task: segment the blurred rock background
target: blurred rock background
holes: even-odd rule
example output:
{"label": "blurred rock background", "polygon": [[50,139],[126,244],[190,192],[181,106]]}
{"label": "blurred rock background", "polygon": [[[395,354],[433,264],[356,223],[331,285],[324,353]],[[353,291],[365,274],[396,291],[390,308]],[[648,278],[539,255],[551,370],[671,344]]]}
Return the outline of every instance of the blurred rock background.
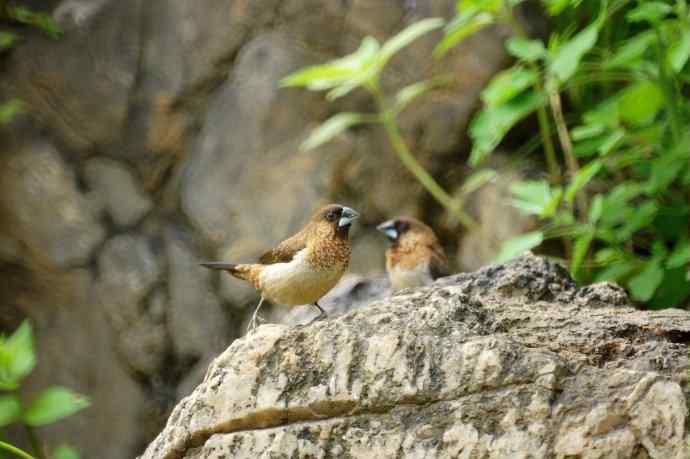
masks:
{"label": "blurred rock background", "polygon": [[[468,207],[481,225],[470,233],[448,222],[433,201],[401,166],[380,129],[360,128],[315,151],[300,154],[298,146],[315,125],[341,109],[368,110],[372,102],[358,93],[332,106],[318,94],[277,87],[280,78],[300,67],[352,52],[366,34],[383,40],[422,17],[453,17],[455,0],[87,0],[35,1],[26,4],[51,13],[66,33],[56,41],[36,31],[27,31],[22,43],[1,59],[0,96],[21,98],[29,110],[4,128],[0,140],[0,327],[10,331],[27,315],[36,325],[40,359],[30,387],[63,384],[92,397],[92,408],[41,433],[49,441],[74,443],[86,458],[117,459],[134,457],[157,434],[172,406],[199,382],[209,361],[243,332],[248,312],[257,300],[251,288],[200,268],[197,261],[212,259],[247,261],[300,227],[315,207],[333,200],[356,208],[363,216],[354,233],[353,273],[381,273],[385,241],[373,229],[378,222],[399,214],[412,214],[435,225],[460,270],[474,269],[492,260],[501,241],[530,225],[506,205],[507,184],[524,171],[499,154],[494,163],[500,178],[473,195]],[[478,94],[491,76],[510,62],[501,47],[506,32],[492,27],[467,40],[441,62],[430,57],[441,32],[426,36],[392,60],[385,85],[392,89],[440,73],[452,75],[454,83],[414,103],[401,118],[406,139],[419,159],[450,190],[459,188],[466,173],[467,124],[478,103]],[[275,311],[273,321],[285,311]]]}

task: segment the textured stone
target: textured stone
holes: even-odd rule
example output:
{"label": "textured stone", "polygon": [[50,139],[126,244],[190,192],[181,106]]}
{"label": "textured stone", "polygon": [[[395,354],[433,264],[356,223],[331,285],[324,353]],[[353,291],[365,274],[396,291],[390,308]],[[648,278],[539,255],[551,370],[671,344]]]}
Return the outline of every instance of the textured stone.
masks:
{"label": "textured stone", "polygon": [[8,69],[16,94],[27,103],[32,113],[56,135],[73,149],[82,151],[111,144],[117,140],[126,124],[128,115],[129,97],[136,80],[141,46],[141,0],[106,1],[101,0],[93,2],[66,2],[57,8],[56,14],[66,32],[59,40],[50,39],[43,34],[38,34],[14,51]]}
{"label": "textured stone", "polygon": [[483,457],[487,458],[536,457],[686,458],[690,452],[686,428],[688,413],[685,389],[689,364],[686,342],[690,336],[690,313],[678,310],[638,311],[628,306],[601,304],[603,285],[593,295],[579,290],[563,268],[528,254],[508,264],[492,266],[477,272],[447,277],[426,288],[406,290],[345,315],[304,326],[264,325],[254,334],[236,341],[210,365],[204,381],[174,409],[164,430],[145,452],[142,459],[286,457]]}
{"label": "textured stone", "polygon": [[214,355],[231,341],[233,337],[230,332],[229,323],[211,286],[211,272],[199,266],[200,259],[187,235],[173,228],[166,230],[165,243],[170,268],[168,286],[169,306],[167,314],[167,324],[171,337],[174,351],[181,359],[194,361]]}
{"label": "textured stone", "polygon": [[97,219],[98,206],[78,190],[74,173],[62,159],[54,147],[46,142],[35,142],[27,144],[4,159],[0,174],[0,188],[2,192],[2,206],[4,222],[2,230],[26,247],[30,247],[37,257],[48,260],[56,265],[64,267],[86,263],[95,247],[104,239],[106,233]]}
{"label": "textured stone", "polygon": [[103,200],[105,208],[116,224],[122,226],[132,225],[144,216],[152,207],[152,201],[139,187],[132,174],[125,166],[115,161],[102,158],[96,158],[87,162],[84,171],[85,178],[89,186],[99,199]]}
{"label": "textured stone", "polygon": [[95,286],[96,298],[106,313],[109,321],[115,332],[118,352],[126,364],[138,373],[153,375],[160,369],[167,351],[167,334],[164,324],[149,313],[146,302],[147,298],[162,275],[162,263],[152,248],[149,240],[141,236],[121,235],[112,238],[106,243],[99,257],[99,278]]}

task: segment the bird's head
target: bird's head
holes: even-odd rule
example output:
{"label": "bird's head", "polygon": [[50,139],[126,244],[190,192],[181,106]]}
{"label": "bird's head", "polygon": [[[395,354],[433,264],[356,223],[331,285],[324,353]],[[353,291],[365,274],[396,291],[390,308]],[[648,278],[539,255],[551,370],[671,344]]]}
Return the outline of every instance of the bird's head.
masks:
{"label": "bird's head", "polygon": [[413,246],[418,243],[431,244],[438,243],[438,239],[433,231],[430,227],[418,220],[411,217],[397,217],[397,218],[386,221],[377,226],[377,230],[384,234],[392,243],[393,247],[398,247]]}
{"label": "bird's head", "polygon": [[336,204],[330,204],[318,210],[312,217],[311,224],[314,225],[319,233],[333,235],[341,237],[347,237],[353,221],[359,218],[359,214],[351,208]]}

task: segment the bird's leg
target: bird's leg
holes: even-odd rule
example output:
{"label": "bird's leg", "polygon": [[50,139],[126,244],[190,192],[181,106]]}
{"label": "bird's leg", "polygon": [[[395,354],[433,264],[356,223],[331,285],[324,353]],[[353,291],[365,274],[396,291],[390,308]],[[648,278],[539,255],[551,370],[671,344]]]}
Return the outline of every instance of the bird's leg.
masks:
{"label": "bird's leg", "polygon": [[259,302],[254,311],[251,319],[248,326],[247,331],[248,334],[253,333],[257,326],[257,318],[259,318],[258,313],[264,301],[264,297],[262,296]]}
{"label": "bird's leg", "polygon": [[326,318],[328,315],[324,309],[319,305],[317,301],[316,301],[312,304],[315,306],[319,309],[320,313],[317,317],[313,319],[310,323],[314,321],[320,320]]}

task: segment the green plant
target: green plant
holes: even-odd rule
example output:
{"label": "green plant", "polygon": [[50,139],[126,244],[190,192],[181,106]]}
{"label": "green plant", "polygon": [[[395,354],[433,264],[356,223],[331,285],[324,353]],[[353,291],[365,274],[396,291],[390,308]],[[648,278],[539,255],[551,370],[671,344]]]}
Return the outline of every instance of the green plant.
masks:
{"label": "green plant", "polygon": [[[12,49],[20,40],[18,29],[22,27],[32,27],[37,28],[53,38],[59,38],[62,34],[62,30],[49,14],[41,12],[34,11],[24,6],[16,5],[12,3],[8,4],[7,0],[0,0],[0,54],[5,53]],[[0,103],[0,125],[8,123],[15,116],[23,111],[24,108],[21,100],[14,98]]]}
{"label": "green plant", "polygon": [[469,227],[475,225],[473,219],[463,211],[463,200],[466,195],[493,177],[493,171],[481,171],[470,180],[457,196],[451,196],[423,167],[416,159],[404,140],[397,122],[397,116],[415,99],[426,92],[444,83],[444,78],[437,78],[415,83],[401,89],[393,96],[384,93],[381,88],[380,79],[385,66],[396,53],[424,34],[443,26],[443,20],[436,18],[430,18],[411,25],[381,45],[374,37],[365,37],[360,46],[354,53],[327,63],[306,68],[284,78],[281,83],[285,87],[295,86],[304,87],[316,91],[328,91],[326,97],[331,101],[344,96],[356,89],[362,88],[368,92],[376,102],[377,113],[338,113],[320,125],[302,144],[302,149],[307,150],[315,148],[330,140],[347,129],[360,124],[377,123],[382,125],[400,161],[436,200],[464,225]]}
{"label": "green plant", "polygon": [[[0,336],[0,427],[16,424],[22,425],[26,431],[32,445],[33,453],[39,459],[48,459],[35,429],[58,421],[74,414],[89,406],[89,400],[65,387],[55,386],[45,389],[28,402],[22,400],[19,390],[23,381],[32,371],[36,364],[36,357],[31,326],[26,320],[10,337]],[[78,458],[76,451],[67,446],[60,446],[54,450],[50,457],[52,459],[63,459]],[[31,454],[0,440],[0,450],[4,450],[24,459],[32,458]]]}
{"label": "green plant", "polygon": [[[500,257],[502,261],[541,244],[545,238],[562,238],[571,273],[582,282],[611,280],[624,283],[635,300],[647,302],[652,308],[677,305],[690,296],[690,245],[688,234],[690,215],[690,136],[682,129],[689,121],[690,107],[686,99],[690,80],[687,63],[690,56],[690,21],[686,2],[638,1],[583,2],[575,0],[544,0],[545,6],[554,19],[554,31],[547,42],[527,37],[513,16],[513,8],[521,1],[466,1],[458,2],[458,18],[446,28],[446,35],[437,48],[439,56],[481,25],[500,21],[511,26],[514,36],[506,42],[506,50],[517,59],[515,65],[496,76],[482,94],[484,106],[471,123],[470,135],[474,143],[470,160],[475,166],[488,156],[513,126],[536,110],[550,179],[513,184],[514,205],[544,222],[539,230],[506,242]],[[553,125],[567,173],[562,175],[552,138]],[[566,112],[562,99],[568,102]]]}

